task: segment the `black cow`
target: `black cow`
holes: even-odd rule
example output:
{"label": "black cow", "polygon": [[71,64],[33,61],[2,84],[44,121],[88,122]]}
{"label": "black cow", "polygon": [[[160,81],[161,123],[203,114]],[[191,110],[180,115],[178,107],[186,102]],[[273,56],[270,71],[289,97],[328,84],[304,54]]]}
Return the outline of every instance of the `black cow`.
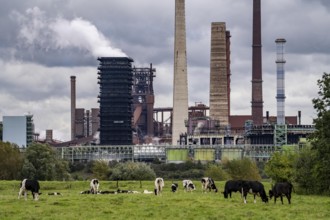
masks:
{"label": "black cow", "polygon": [[291,194],[293,189],[293,185],[291,183],[287,182],[277,182],[272,188],[272,190],[269,190],[269,196],[271,200],[274,195],[274,202],[276,205],[276,200],[279,196],[281,199],[282,205],[283,203],[283,195],[285,195],[287,199],[289,204],[291,204]]}
{"label": "black cow", "polygon": [[223,195],[224,193],[224,198],[228,198],[228,194],[230,197],[231,199],[232,192],[240,192],[242,195],[242,189],[243,185],[242,184],[242,180],[228,180],[225,184],[224,190]]}
{"label": "black cow", "polygon": [[176,192],[178,187],[178,184],[176,183],[172,183],[171,187],[171,191],[174,192]]}
{"label": "black cow", "polygon": [[262,201],[266,203],[268,202],[268,198],[266,192],[265,192],[263,184],[257,181],[242,181],[243,195],[244,199],[244,203],[246,203],[246,199],[247,193],[252,193],[254,196],[254,203],[256,203],[256,195],[258,195],[261,197]]}
{"label": "black cow", "polygon": [[27,191],[31,191],[34,200],[38,200],[41,193],[39,192],[40,188],[39,182],[36,180],[31,180],[25,179],[21,182],[20,186],[20,190],[18,196],[18,198],[19,200],[22,195],[23,192],[24,194],[25,200],[27,200]]}
{"label": "black cow", "polygon": [[211,190],[211,189],[215,191],[213,192],[217,192],[218,191],[213,179],[209,177],[205,177],[201,179],[202,187],[202,191],[204,192],[208,189],[210,192]]}

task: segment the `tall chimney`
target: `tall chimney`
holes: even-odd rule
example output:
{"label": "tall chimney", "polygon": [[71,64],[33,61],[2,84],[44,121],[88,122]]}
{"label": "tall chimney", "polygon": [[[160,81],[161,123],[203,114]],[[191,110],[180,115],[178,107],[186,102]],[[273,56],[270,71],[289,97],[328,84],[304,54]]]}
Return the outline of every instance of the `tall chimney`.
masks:
{"label": "tall chimney", "polygon": [[261,39],[261,7],[260,0],[253,0],[253,29],[252,60],[252,102],[251,100],[252,108],[252,119],[255,125],[261,125],[263,122],[263,106],[262,83],[262,53],[261,48],[262,50]]}
{"label": "tall chimney", "polygon": [[71,140],[74,140],[75,138],[76,131],[75,126],[75,118],[76,100],[76,77],[74,76],[69,77],[71,78]]}
{"label": "tall chimney", "polygon": [[176,145],[179,139],[181,134],[185,133],[187,130],[185,126],[184,120],[188,120],[188,92],[187,69],[186,44],[185,16],[185,0],[175,0],[175,22],[174,57],[174,70],[173,103],[173,109],[172,132],[172,144]]}
{"label": "tall chimney", "polygon": [[280,125],[284,125],[285,123],[285,74],[284,65],[286,61],[285,62],[284,55],[284,45],[286,42],[286,40],[281,38],[280,39],[276,39],[277,57],[276,61],[277,69],[277,97],[276,95],[277,103],[277,124]]}
{"label": "tall chimney", "polygon": [[210,66],[210,117],[215,120],[219,121],[221,125],[229,125],[229,110],[228,87],[227,50],[226,35],[226,26],[225,22],[212,22],[211,27],[211,43]]}

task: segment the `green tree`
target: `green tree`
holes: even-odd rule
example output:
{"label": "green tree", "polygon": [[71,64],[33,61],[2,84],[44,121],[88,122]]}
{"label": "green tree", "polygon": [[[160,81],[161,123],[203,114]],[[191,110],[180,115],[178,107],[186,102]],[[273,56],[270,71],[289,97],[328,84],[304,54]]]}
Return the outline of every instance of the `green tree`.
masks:
{"label": "green tree", "polygon": [[293,182],[294,176],[294,161],[295,155],[289,151],[278,151],[273,153],[269,161],[266,163],[265,168],[265,173],[275,182],[279,182],[288,181]]}
{"label": "green tree", "polygon": [[148,165],[144,163],[127,162],[125,163],[118,163],[112,170],[112,174],[110,178],[113,180],[139,180],[140,182],[140,187],[142,187],[142,180],[150,180],[155,179],[156,175],[153,169]]}
{"label": "green tree", "polygon": [[93,162],[92,169],[93,175],[97,178],[101,180],[107,180],[109,177],[111,173],[111,171],[108,162],[103,160],[98,160]]}
{"label": "green tree", "polygon": [[295,173],[295,181],[298,185],[299,191],[303,190],[303,193],[310,194],[315,193],[315,176],[313,170],[316,160],[316,156],[315,151],[311,150],[311,149],[308,145],[307,147],[301,150],[298,154],[296,159],[294,163]]}
{"label": "green tree", "polygon": [[224,163],[224,167],[232,179],[236,179],[236,180],[240,179],[249,180],[261,180],[261,177],[258,170],[257,166],[255,162],[248,158],[244,158],[240,160],[236,160],[228,161]]}
{"label": "green tree", "polygon": [[1,169],[0,175],[0,179],[6,180],[10,180],[17,179],[20,177],[20,172],[22,168],[23,160],[23,159],[18,147],[15,145],[13,145],[8,142],[4,143],[0,140],[0,171]]}
{"label": "green tree", "polygon": [[24,161],[22,171],[22,178],[28,178],[42,180],[61,180],[64,178],[68,178],[68,163],[62,160],[56,158],[55,151],[48,145],[36,143],[32,143],[26,149],[24,157]]}
{"label": "green tree", "polygon": [[223,168],[219,165],[214,164],[210,164],[205,171],[204,175],[208,177],[212,177],[215,181],[216,180],[220,181],[228,179],[229,177],[228,173],[222,169]]}
{"label": "green tree", "polygon": [[315,151],[316,160],[314,166],[314,173],[316,180],[315,184],[316,190],[320,193],[330,193],[330,155],[330,73],[324,73],[321,80],[320,78],[317,82],[319,88],[318,97],[312,100],[313,106],[317,113],[317,118],[313,121],[315,125],[316,131],[312,134],[310,138],[313,152]]}

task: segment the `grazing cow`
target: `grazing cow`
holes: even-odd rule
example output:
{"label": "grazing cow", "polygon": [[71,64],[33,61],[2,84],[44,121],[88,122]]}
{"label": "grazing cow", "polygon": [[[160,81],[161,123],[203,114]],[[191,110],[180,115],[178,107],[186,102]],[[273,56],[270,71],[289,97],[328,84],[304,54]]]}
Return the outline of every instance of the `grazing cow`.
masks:
{"label": "grazing cow", "polygon": [[256,195],[258,195],[261,197],[262,201],[266,203],[268,202],[268,198],[266,192],[265,192],[263,184],[257,181],[242,181],[242,188],[243,194],[242,192],[244,199],[244,203],[246,203],[246,199],[247,193],[252,193],[254,196],[254,203],[256,203]]}
{"label": "grazing cow", "polygon": [[99,191],[99,194],[117,194],[117,191]]}
{"label": "grazing cow", "polygon": [[176,183],[172,183],[171,188],[172,192],[176,192],[178,188],[178,184]]}
{"label": "grazing cow", "polygon": [[164,186],[164,182],[163,178],[156,178],[154,184],[155,182],[155,187],[154,191],[155,195],[160,195],[162,193],[162,189]]}
{"label": "grazing cow", "polygon": [[293,189],[293,185],[291,183],[287,182],[277,182],[272,188],[272,190],[269,190],[269,196],[271,200],[274,195],[274,204],[276,204],[276,200],[279,196],[281,199],[282,205],[283,203],[283,195],[285,195],[287,199],[289,204],[291,204],[291,193]]}
{"label": "grazing cow", "polygon": [[224,193],[224,198],[228,198],[228,194],[229,195],[231,199],[232,192],[238,192],[242,193],[242,181],[240,180],[228,180],[225,184],[224,190],[223,195]]}
{"label": "grazing cow", "polygon": [[59,195],[63,195],[59,192],[52,192],[48,193],[48,195],[53,195],[55,196]]}
{"label": "grazing cow", "polygon": [[98,179],[92,179],[90,183],[90,190],[91,194],[97,194],[99,190],[99,183]]}
{"label": "grazing cow", "polygon": [[211,189],[215,191],[213,192],[218,192],[218,191],[213,179],[209,177],[205,177],[201,179],[202,187],[202,191],[204,192],[208,189],[210,192],[211,190]]}
{"label": "grazing cow", "polygon": [[19,200],[22,195],[23,192],[24,194],[25,200],[27,200],[27,191],[31,191],[34,200],[38,200],[41,193],[39,192],[40,186],[38,181],[36,180],[31,180],[25,179],[21,182],[20,187],[20,189],[18,197]]}
{"label": "grazing cow", "polygon": [[184,190],[188,192],[188,191],[191,192],[191,191],[196,189],[195,186],[191,180],[183,180],[183,186]]}

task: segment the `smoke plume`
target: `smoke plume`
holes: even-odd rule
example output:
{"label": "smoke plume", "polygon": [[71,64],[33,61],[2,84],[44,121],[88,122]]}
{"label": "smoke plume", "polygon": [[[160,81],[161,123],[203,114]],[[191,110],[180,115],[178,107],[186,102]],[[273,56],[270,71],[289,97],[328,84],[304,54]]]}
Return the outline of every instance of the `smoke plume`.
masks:
{"label": "smoke plume", "polygon": [[35,47],[40,47],[45,50],[53,49],[60,50],[60,49],[77,48],[86,51],[95,57],[104,56],[112,56],[116,57],[123,56],[128,56],[120,49],[112,46],[110,40],[105,37],[92,23],[81,18],[75,18],[72,20],[68,20],[60,17],[54,18],[47,18],[44,12],[37,7],[26,9],[24,14],[20,13],[16,11],[12,13],[13,17],[18,21],[20,26],[19,37],[20,42],[24,44],[24,46]]}

